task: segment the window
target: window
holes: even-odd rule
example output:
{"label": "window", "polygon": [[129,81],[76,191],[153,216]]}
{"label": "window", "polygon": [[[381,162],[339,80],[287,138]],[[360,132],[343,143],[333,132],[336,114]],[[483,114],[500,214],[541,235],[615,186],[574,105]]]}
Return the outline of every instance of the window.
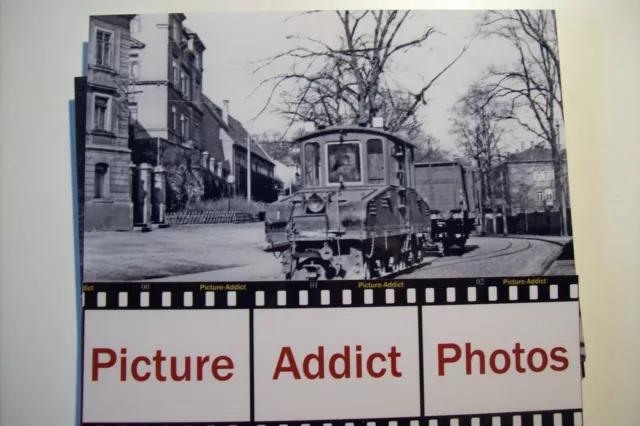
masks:
{"label": "window", "polygon": [[190,97],[190,74],[188,70],[181,70],[180,79],[180,90],[188,100]]}
{"label": "window", "polygon": [[383,143],[381,139],[371,139],[367,141],[367,160],[368,182],[371,183],[381,183],[384,179],[384,160]]}
{"label": "window", "polygon": [[544,200],[543,193],[543,192],[539,190],[538,192],[537,190],[537,199],[538,201],[542,201]]}
{"label": "window", "polygon": [[139,73],[139,65],[138,61],[132,61],[130,64],[130,77],[133,79],[137,78]]}
{"label": "window", "polygon": [[180,77],[178,64],[174,61],[173,60],[172,67],[172,81],[175,87],[179,87],[180,81]]}
{"label": "window", "polygon": [[107,177],[108,165],[104,163],[99,163],[95,165],[94,188],[94,197],[97,199],[101,199],[106,198],[107,194]]}
{"label": "window", "polygon": [[180,35],[180,31],[179,24],[175,21],[172,20],[170,26],[170,37],[177,42],[179,42]]}
{"label": "window", "polygon": [[191,138],[190,137],[189,130],[189,118],[181,114],[181,133],[182,138],[187,139]]}
{"label": "window", "polygon": [[550,171],[545,171],[544,174],[544,180],[547,181],[553,180],[552,179],[552,172]]}
{"label": "window", "polygon": [[135,104],[129,106],[130,116],[130,124],[134,124],[137,123],[138,119],[138,108],[137,104]]}
{"label": "window", "polygon": [[304,167],[304,186],[309,187],[320,186],[320,152],[318,143],[310,142],[304,145],[303,155]]}
{"label": "window", "polygon": [[345,183],[361,182],[360,144],[356,142],[346,142],[344,143],[329,143],[326,145],[327,149],[327,154],[328,182],[331,184],[339,183],[341,179]]}
{"label": "window", "polygon": [[546,201],[552,201],[554,197],[553,196],[553,190],[551,189],[546,189],[544,192],[544,196]]}
{"label": "window", "polygon": [[96,65],[104,67],[112,67],[113,36],[113,33],[98,29],[96,32]]}
{"label": "window", "polygon": [[177,114],[175,106],[172,106],[171,108],[170,125],[170,129],[174,131],[176,131],[178,130],[177,121]]}
{"label": "window", "polygon": [[110,99],[104,96],[94,96],[94,129],[96,130],[109,131],[110,129],[109,113]]}
{"label": "window", "polygon": [[137,16],[131,20],[130,28],[130,32],[132,33],[136,33],[140,31],[140,16]]}

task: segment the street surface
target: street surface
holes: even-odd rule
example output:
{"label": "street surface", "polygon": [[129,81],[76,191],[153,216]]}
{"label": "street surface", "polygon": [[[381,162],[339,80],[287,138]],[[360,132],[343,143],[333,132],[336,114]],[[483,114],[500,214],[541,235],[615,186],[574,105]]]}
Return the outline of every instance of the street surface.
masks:
{"label": "street surface", "polygon": [[[229,224],[219,225],[182,226],[154,230],[148,233],[132,232],[107,232],[85,233],[84,281],[141,280],[180,281],[220,281],[281,280],[280,261],[272,254],[263,252],[264,236],[264,222],[238,225]],[[562,252],[562,246],[542,241],[525,239],[484,237],[470,239],[467,244],[467,251],[463,254],[453,251],[449,257],[431,258],[431,263],[397,278],[436,278],[575,274],[573,259],[566,259],[554,262]]]}

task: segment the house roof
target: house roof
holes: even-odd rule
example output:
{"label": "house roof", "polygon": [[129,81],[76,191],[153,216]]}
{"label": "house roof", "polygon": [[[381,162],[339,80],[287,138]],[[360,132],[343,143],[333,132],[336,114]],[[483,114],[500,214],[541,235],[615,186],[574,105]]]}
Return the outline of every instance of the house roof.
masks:
{"label": "house roof", "polygon": [[[551,149],[539,143],[538,145],[520,152],[513,153],[508,155],[507,162],[552,162],[552,156]],[[566,151],[564,149],[560,151],[563,158],[566,154]]]}
{"label": "house roof", "polygon": [[461,163],[457,161],[434,161],[432,162],[428,161],[426,162],[419,162],[415,163],[416,168],[417,167],[438,167],[455,166],[459,166],[463,167]]}
{"label": "house roof", "polygon": [[[229,114],[228,120],[229,120],[228,124],[224,122],[222,109],[218,106],[209,98],[203,94],[202,98],[205,106],[211,113],[218,122],[222,128],[232,139],[235,145],[241,146],[242,148],[247,149],[247,137],[249,133],[239,121]],[[264,149],[256,141],[251,140],[251,152],[271,164],[275,165],[274,161]]]}

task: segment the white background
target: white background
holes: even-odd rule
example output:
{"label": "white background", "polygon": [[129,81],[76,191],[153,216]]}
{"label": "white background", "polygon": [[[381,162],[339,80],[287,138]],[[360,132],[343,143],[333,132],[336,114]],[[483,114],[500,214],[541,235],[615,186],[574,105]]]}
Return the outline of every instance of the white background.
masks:
{"label": "white background", "polygon": [[[581,408],[581,392],[578,323],[578,304],[574,302],[476,305],[456,306],[423,306],[423,333],[425,388],[425,415],[446,415],[492,413]],[[557,345],[566,348],[569,365],[566,370],[559,372],[551,370],[549,366],[556,363],[549,359],[547,370],[537,373],[531,372],[526,365],[526,355],[531,348],[542,348],[548,352]],[[512,358],[510,371],[500,375],[492,373],[489,364],[490,353],[497,349],[503,349],[510,353],[518,341],[526,352],[521,357],[526,373],[515,372],[515,359]],[[456,343],[462,348],[462,355],[458,363],[445,363],[445,376],[438,376],[438,344]],[[472,375],[466,375],[465,342],[471,343],[471,350],[482,349],[485,353],[486,370],[484,375],[480,375],[478,356],[472,358]],[[504,358],[500,355],[497,359],[498,368],[503,367]],[[536,355],[533,360],[536,366],[540,366],[540,355]],[[455,351],[447,349],[444,356],[452,357]]]}
{"label": "white background", "polygon": [[[257,310],[254,314],[255,389],[256,393],[255,421],[270,421],[372,418],[420,416],[418,333],[418,313],[416,307],[383,307],[379,308],[362,308]],[[272,380],[282,346],[290,346],[301,370],[302,361],[298,356],[316,352],[318,345],[325,345],[325,359],[333,353],[342,352],[345,345],[351,345],[352,367],[350,379],[294,380],[291,374],[282,374],[278,380]],[[386,375],[381,378],[355,378],[354,353],[356,344],[361,344],[363,357],[375,352],[387,354],[394,345],[401,354],[397,362],[398,370],[403,373],[401,378],[393,378],[388,367]],[[374,368],[381,363],[377,359]]]}
{"label": "white background", "polygon": [[[154,310],[87,310],[86,315],[84,361],[86,366],[84,377],[84,422],[176,422],[250,421],[249,390],[249,312],[245,310],[176,310],[172,311]],[[184,358],[190,354],[192,373],[196,371],[196,357],[208,355],[212,361],[217,356],[225,355],[233,360],[234,370],[220,370],[226,374],[233,371],[233,375],[228,381],[217,381],[211,375],[211,362],[205,368],[202,382],[193,374],[190,382],[173,382],[169,377],[170,356],[176,356],[180,373],[184,371]],[[91,381],[91,354],[93,348],[111,348],[119,356],[121,348],[127,348],[129,375],[127,382],[120,382],[120,365],[119,360],[112,368],[99,370],[99,381]],[[162,370],[168,381],[159,382],[152,378],[144,382],[137,382],[130,377],[131,362],[136,355],[152,357],[159,348],[166,358]],[[99,359],[103,362],[108,358],[104,356]]]}
{"label": "white background", "polygon": [[[638,21],[640,6],[637,0],[509,0],[433,0],[427,3],[417,0],[397,0],[392,3],[380,0],[283,0],[276,3],[259,0],[212,1],[208,0],[56,0],[1,0],[0,5],[0,389],[0,425],[5,426],[70,426],[76,419],[78,333],[74,258],[68,103],[73,97],[73,78],[82,71],[82,42],[87,40],[89,14],[284,8],[451,8],[558,8],[563,88],[565,92],[567,141],[577,268],[580,275],[581,301],[587,350],[587,377],[584,382],[585,425],[639,425],[640,369],[637,362],[640,351],[640,287],[637,280],[640,275],[640,228],[635,224],[640,202],[636,182],[640,182],[640,119],[640,78],[640,28]],[[239,28],[228,36],[251,35],[251,28]]]}

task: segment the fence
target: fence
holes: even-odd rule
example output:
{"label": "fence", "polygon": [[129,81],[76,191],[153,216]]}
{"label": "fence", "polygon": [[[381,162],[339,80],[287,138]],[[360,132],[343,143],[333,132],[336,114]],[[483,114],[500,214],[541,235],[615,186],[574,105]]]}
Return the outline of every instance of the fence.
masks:
{"label": "fence", "polygon": [[181,225],[198,225],[211,224],[234,223],[244,223],[257,222],[263,219],[259,213],[252,213],[228,211],[206,211],[204,212],[180,212],[168,213],[166,216],[166,222],[172,226]]}

